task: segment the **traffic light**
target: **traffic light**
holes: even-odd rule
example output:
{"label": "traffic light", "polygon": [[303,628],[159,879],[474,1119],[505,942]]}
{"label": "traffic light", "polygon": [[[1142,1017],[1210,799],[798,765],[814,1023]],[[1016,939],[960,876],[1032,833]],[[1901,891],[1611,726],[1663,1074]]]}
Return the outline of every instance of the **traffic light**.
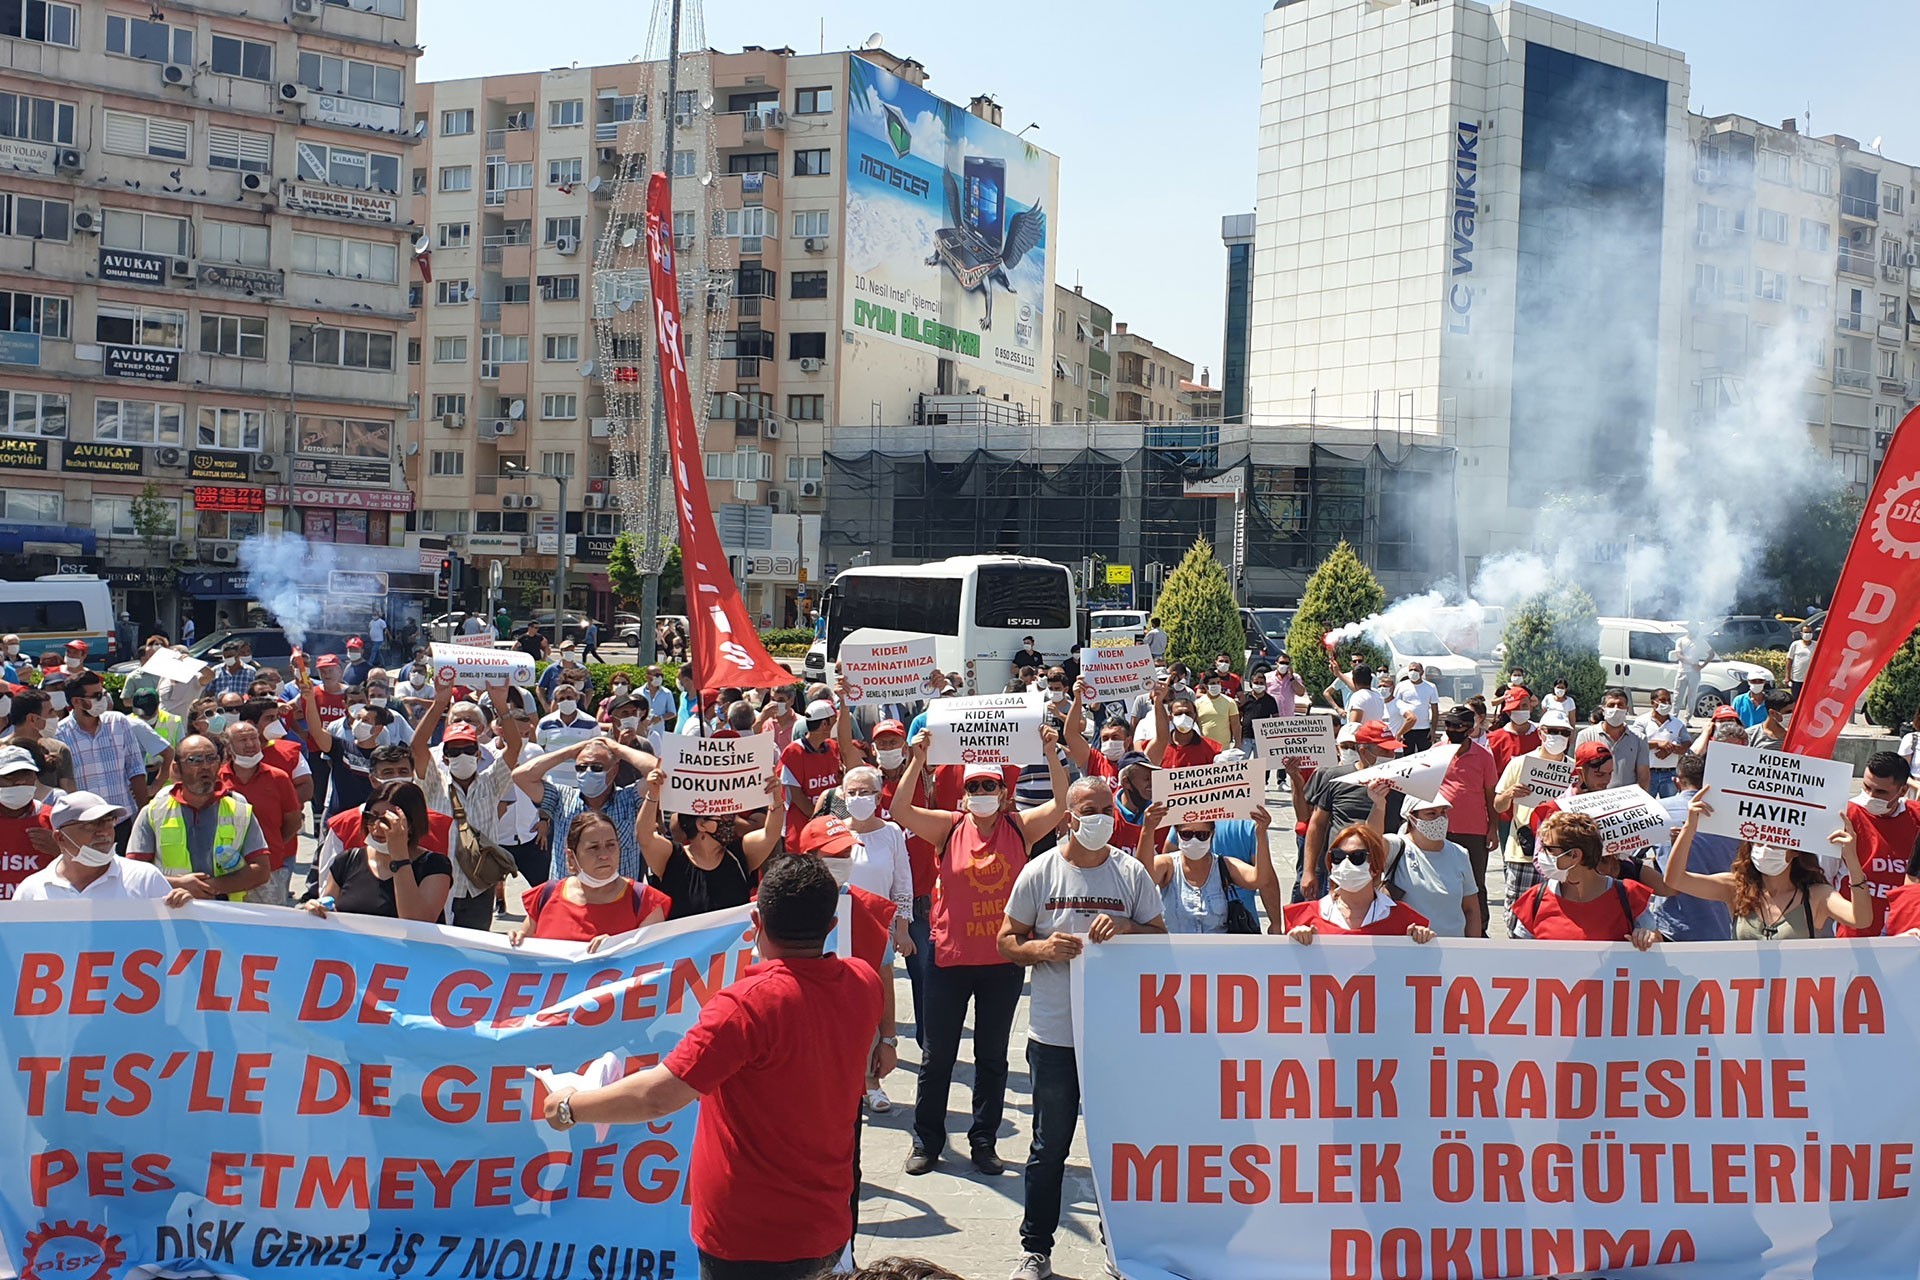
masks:
{"label": "traffic light", "polygon": [[443,557],[440,564],[436,581],[436,595],[446,595],[451,589],[455,561],[450,557]]}

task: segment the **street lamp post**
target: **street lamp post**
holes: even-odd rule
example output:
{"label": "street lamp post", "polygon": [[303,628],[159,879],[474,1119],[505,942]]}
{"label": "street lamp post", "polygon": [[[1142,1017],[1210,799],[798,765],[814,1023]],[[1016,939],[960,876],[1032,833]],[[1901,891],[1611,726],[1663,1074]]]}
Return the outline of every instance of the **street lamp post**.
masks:
{"label": "street lamp post", "polygon": [[568,560],[566,541],[567,479],[565,475],[547,471],[534,471],[512,461],[504,461],[500,464],[506,477],[537,478],[554,481],[558,487],[558,531],[556,543],[556,564],[554,578],[554,607],[553,642],[556,649],[562,644],[563,636]]}

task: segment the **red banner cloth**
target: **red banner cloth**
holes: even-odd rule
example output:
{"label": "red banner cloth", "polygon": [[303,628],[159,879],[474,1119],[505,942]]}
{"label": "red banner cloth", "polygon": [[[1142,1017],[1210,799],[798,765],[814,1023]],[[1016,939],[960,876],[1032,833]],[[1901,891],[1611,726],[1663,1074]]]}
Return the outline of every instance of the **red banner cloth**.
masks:
{"label": "red banner cloth", "polygon": [[1914,410],[1893,433],[1840,576],[1784,746],[1787,752],[1830,758],[1841,731],[1875,676],[1920,624],[1920,409]]}
{"label": "red banner cloth", "polygon": [[694,416],[684,356],[673,248],[670,179],[657,172],[648,181],[647,240],[654,314],[675,506],[678,514],[684,583],[688,602],[689,652],[702,694],[726,687],[772,688],[795,683],[793,674],[767,654],[748,615],[716,531],[706,488],[702,446]]}

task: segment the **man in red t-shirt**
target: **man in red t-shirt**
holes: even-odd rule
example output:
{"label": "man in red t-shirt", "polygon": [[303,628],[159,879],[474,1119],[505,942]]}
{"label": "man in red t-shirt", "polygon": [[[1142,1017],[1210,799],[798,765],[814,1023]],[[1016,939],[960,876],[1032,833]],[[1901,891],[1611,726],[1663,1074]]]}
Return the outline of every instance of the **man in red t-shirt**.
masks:
{"label": "man in red t-shirt", "polygon": [[1192,696],[1184,693],[1170,695],[1161,701],[1156,697],[1156,736],[1147,754],[1156,767],[1177,768],[1213,763],[1222,749],[1222,744],[1203,736],[1199,730],[1196,707]]}
{"label": "man in red t-shirt", "polygon": [[[1859,795],[1844,811],[1856,838],[1860,864],[1870,884],[1874,902],[1873,928],[1862,931],[1836,924],[1837,937],[1879,937],[1884,933],[1888,895],[1908,881],[1908,863],[1920,838],[1920,803],[1906,798],[1911,768],[1908,761],[1896,751],[1875,752],[1868,760]],[[1841,875],[1836,892],[1851,894],[1850,878]]]}
{"label": "man in red t-shirt", "polygon": [[251,804],[268,848],[270,874],[267,882],[248,892],[247,901],[264,905],[291,906],[290,883],[303,810],[288,772],[265,761],[265,744],[256,725],[243,720],[228,727],[225,735],[226,759],[219,771],[219,779]]}
{"label": "man in red t-shirt", "polygon": [[1525,690],[1516,688],[1508,690],[1501,709],[1508,715],[1506,724],[1488,734],[1487,748],[1493,756],[1499,772],[1504,773],[1505,768],[1513,759],[1538,749],[1540,742],[1540,732],[1532,722],[1530,699]]}
{"label": "man in red t-shirt", "polygon": [[1441,720],[1448,741],[1457,748],[1441,784],[1440,795],[1449,802],[1447,838],[1467,851],[1477,886],[1483,937],[1488,918],[1487,871],[1489,850],[1496,817],[1494,799],[1500,771],[1490,751],[1471,740],[1475,717],[1473,709],[1463,704],[1449,709]]}
{"label": "man in red t-shirt", "polygon": [[822,954],[837,911],[838,887],[820,859],[779,855],[766,864],[753,914],[761,961],[707,1002],[696,1025],[661,1064],[602,1088],[549,1094],[543,1116],[557,1130],[580,1124],[648,1122],[701,1101],[688,1181],[692,1235],[705,1270],[736,1274],[726,1264],[763,1263],[767,1274],[810,1276],[830,1271],[852,1235],[859,1104],[883,1007],[879,980],[867,964]]}
{"label": "man in red t-shirt", "polygon": [[[26,747],[11,745],[0,748],[0,900],[11,899],[21,882],[54,859],[48,806],[34,799],[38,781],[38,763]],[[35,845],[33,832],[45,833],[40,837],[46,848]]]}
{"label": "man in red t-shirt", "polygon": [[842,752],[832,733],[836,712],[832,703],[822,699],[810,703],[806,709],[805,732],[792,740],[780,754],[780,781],[787,788],[788,796],[784,834],[788,848],[798,848],[801,831],[813,816],[816,802],[828,790],[838,785],[844,772]]}

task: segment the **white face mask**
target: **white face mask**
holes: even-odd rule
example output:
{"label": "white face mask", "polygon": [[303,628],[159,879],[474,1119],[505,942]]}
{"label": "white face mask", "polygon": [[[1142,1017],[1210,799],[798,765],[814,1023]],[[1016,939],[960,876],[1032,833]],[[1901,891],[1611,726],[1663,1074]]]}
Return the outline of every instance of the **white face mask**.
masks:
{"label": "white face mask", "polygon": [[1367,864],[1342,860],[1333,865],[1329,874],[1329,879],[1334,886],[1345,891],[1354,892],[1368,887],[1372,880],[1372,872]]}
{"label": "white face mask", "polygon": [[1218,661],[1216,664],[1216,671],[1224,674],[1230,672],[1232,664],[1228,661]]}
{"label": "white face mask", "polygon": [[582,869],[576,870],[575,876],[581,883],[590,888],[599,889],[613,883],[620,878],[617,866],[614,871],[604,876],[595,876]]}
{"label": "white face mask", "polygon": [[850,880],[852,869],[851,859],[847,857],[829,857],[820,859],[827,868],[837,887],[844,888]]}
{"label": "white face mask", "polygon": [[270,741],[276,741],[284,738],[287,734],[285,727],[279,721],[275,721],[262,730],[263,737]]}
{"label": "white face mask", "polygon": [[352,735],[355,741],[363,744],[371,741],[378,735],[380,727],[371,721],[362,720],[353,722]]}
{"label": "white face mask", "polygon": [[114,846],[110,844],[104,846],[81,846],[71,849],[67,855],[80,865],[92,868],[105,867],[113,861],[115,854]]}
{"label": "white face mask", "polygon": [[382,839],[368,835],[365,844],[368,851],[386,858],[390,853],[388,842]]}
{"label": "white face mask", "polygon": [[631,689],[631,685],[625,682],[612,684],[612,690],[615,695],[623,695],[629,693]]}
{"label": "white face mask", "polygon": [[1125,754],[1127,743],[1123,740],[1109,740],[1101,741],[1101,754],[1110,761],[1117,761]]}
{"label": "white face mask", "polygon": [[376,707],[385,707],[389,705],[390,700],[388,696],[384,695],[375,695],[369,697],[369,705]]}
{"label": "white face mask", "polygon": [[1197,726],[1196,720],[1191,716],[1183,714],[1173,717],[1172,726],[1175,731],[1182,732],[1194,732]]}
{"label": "white face mask", "polygon": [[622,717],[619,722],[619,726],[622,731],[628,731],[637,732],[642,720],[638,717]]}
{"label": "white face mask", "polygon": [[1543,852],[1536,852],[1534,859],[1537,874],[1543,880],[1559,883],[1566,881],[1571,869],[1558,866],[1554,858]]}
{"label": "white face mask", "polygon": [[845,795],[845,804],[848,815],[856,821],[864,821],[873,817],[878,807],[878,796],[869,794]]}
{"label": "white face mask", "polygon": [[1530,711],[1524,709],[1511,712],[1509,718],[1511,724],[1516,727],[1523,728],[1528,726],[1531,718]]}
{"label": "white face mask", "polygon": [[1620,727],[1626,723],[1628,716],[1628,709],[1618,706],[1605,708],[1602,714],[1604,723],[1610,727]]}
{"label": "white face mask", "polygon": [[37,787],[34,783],[16,785],[0,786],[0,808],[13,809],[23,808],[34,799]]}
{"label": "white face mask", "polygon": [[1205,837],[1195,838],[1180,838],[1180,851],[1185,858],[1196,861],[1207,857],[1211,852],[1211,845],[1212,839],[1210,835]]}
{"label": "white face mask", "polygon": [[361,702],[349,704],[346,709],[347,714],[349,718],[357,717],[365,708],[367,703]]}
{"label": "white face mask", "polygon": [[1899,801],[1879,799],[1863,793],[1855,797],[1855,801],[1872,814],[1883,817],[1892,816],[1899,808]]}
{"label": "white face mask", "polygon": [[97,717],[102,717],[112,710],[112,701],[110,695],[102,694],[94,698],[91,705],[92,712]]}
{"label": "white face mask", "polygon": [[476,773],[479,763],[477,756],[465,754],[446,758],[447,771],[455,778],[461,780],[471,779]]}
{"label": "white face mask", "polygon": [[989,816],[998,812],[1001,805],[1001,796],[997,792],[984,794],[968,794],[965,799],[966,806],[971,813],[980,816]]}
{"label": "white face mask", "polygon": [[1542,745],[1544,749],[1555,754],[1564,754],[1570,737],[1565,732],[1549,732],[1542,734]]}
{"label": "white face mask", "polygon": [[1750,860],[1755,870],[1763,875],[1775,875],[1784,872],[1788,865],[1789,858],[1785,850],[1767,846],[1756,846],[1750,852]]}
{"label": "white face mask", "polygon": [[554,706],[555,712],[562,716],[572,716],[578,710],[578,704],[576,700],[569,699],[556,702]]}
{"label": "white face mask", "polygon": [[6,656],[10,659],[19,657],[20,647],[17,643],[10,643],[6,645]]}
{"label": "white face mask", "polygon": [[1337,760],[1339,764],[1344,765],[1358,764],[1360,757],[1358,749],[1353,747],[1338,747],[1337,752]]}
{"label": "white face mask", "polygon": [[1556,686],[1554,693],[1555,698],[1565,698],[1567,694],[1567,688],[1564,686]]}
{"label": "white face mask", "polygon": [[1220,696],[1223,691],[1223,685],[1217,681],[1212,681],[1207,684],[1207,691],[1209,696],[1216,697]]}
{"label": "white face mask", "polygon": [[1073,834],[1074,841],[1082,847],[1091,850],[1103,849],[1108,847],[1112,838],[1116,823],[1114,815],[1107,813],[1077,815],[1078,824]]}
{"label": "white face mask", "polygon": [[904,763],[906,752],[901,748],[877,749],[875,753],[876,763],[883,769],[889,770],[900,767]]}
{"label": "white face mask", "polygon": [[1448,832],[1449,820],[1446,815],[1436,817],[1422,818],[1410,818],[1407,823],[1421,839],[1432,842],[1443,841]]}
{"label": "white face mask", "polygon": [[250,755],[241,755],[237,754],[232,757],[234,765],[243,769],[249,769],[257,767],[262,761],[264,757],[260,752]]}
{"label": "white face mask", "polygon": [[651,675],[647,677],[647,684],[650,689],[658,688],[662,682],[662,677]]}

